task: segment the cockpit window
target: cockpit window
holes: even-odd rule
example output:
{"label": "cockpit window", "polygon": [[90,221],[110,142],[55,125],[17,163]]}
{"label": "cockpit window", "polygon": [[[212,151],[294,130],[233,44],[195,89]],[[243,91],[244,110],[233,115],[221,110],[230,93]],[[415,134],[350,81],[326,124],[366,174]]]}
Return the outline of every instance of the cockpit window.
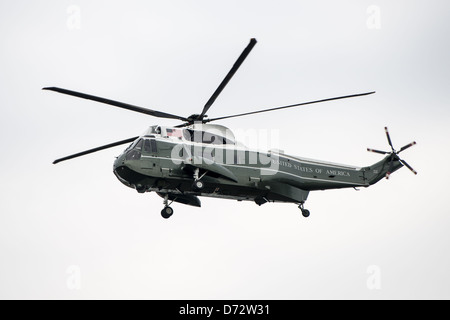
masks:
{"label": "cockpit window", "polygon": [[149,153],[155,153],[157,152],[157,148],[156,141],[153,139],[147,139],[145,140],[144,141],[144,152]]}
{"label": "cockpit window", "polygon": [[152,152],[151,147],[150,140],[145,140],[144,143],[144,152],[150,153]]}
{"label": "cockpit window", "polygon": [[135,149],[141,151],[143,146],[143,141],[142,139],[138,141],[134,148]]}
{"label": "cockpit window", "polygon": [[[135,147],[140,143],[142,143],[142,139],[140,139],[140,140],[132,142],[125,150],[125,152],[131,149],[137,148]],[[141,147],[142,149],[142,146]]]}
{"label": "cockpit window", "polygon": [[125,152],[131,149],[131,148],[133,144],[132,142],[125,150]]}
{"label": "cockpit window", "polygon": [[[141,138],[137,143],[133,143],[129,148],[126,149],[129,151],[126,151],[126,160],[138,160],[140,159],[143,146],[143,141]],[[132,149],[130,150],[127,149]]]}

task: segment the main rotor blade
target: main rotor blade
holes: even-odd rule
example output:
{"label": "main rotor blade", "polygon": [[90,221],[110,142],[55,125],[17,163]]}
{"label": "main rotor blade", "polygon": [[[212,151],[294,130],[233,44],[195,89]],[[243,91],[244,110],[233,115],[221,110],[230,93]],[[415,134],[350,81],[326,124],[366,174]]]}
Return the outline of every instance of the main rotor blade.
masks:
{"label": "main rotor blade", "polygon": [[307,102],[296,104],[278,107],[267,109],[239,114],[210,119],[208,119],[204,122],[209,122],[213,121],[226,119],[236,117],[260,113],[272,111],[289,108],[300,106],[317,103],[329,101],[342,99],[355,97],[369,95],[375,93],[375,91],[371,92],[364,93],[351,95],[337,97],[324,99],[315,101]]}
{"label": "main rotor blade", "polygon": [[204,107],[202,112],[199,117],[200,120],[202,120],[206,113],[214,102],[218,96],[222,91],[233,76],[243,62],[246,58],[257,42],[253,37],[248,45],[241,54],[229,72],[223,80],[219,86],[207,102]]}
{"label": "main rotor blade", "polygon": [[91,95],[73,91],[56,87],[46,87],[41,90],[48,90],[58,92],[64,94],[75,96],[81,98],[95,101],[111,105],[133,111],[157,117],[163,118],[176,119],[184,121],[187,121],[187,119],[183,117],[162,112],[148,109],[128,104],[108,99]]}
{"label": "main rotor blade", "polygon": [[416,144],[416,143],[414,140],[413,142],[402,147],[397,153],[399,153],[403,151]]}
{"label": "main rotor blade", "polygon": [[135,137],[124,140],[119,141],[95,148],[78,153],[65,157],[56,160],[52,163],[54,164],[71,159],[82,156],[99,151],[117,146],[128,143],[130,143],[140,137],[138,136],[136,137]]}

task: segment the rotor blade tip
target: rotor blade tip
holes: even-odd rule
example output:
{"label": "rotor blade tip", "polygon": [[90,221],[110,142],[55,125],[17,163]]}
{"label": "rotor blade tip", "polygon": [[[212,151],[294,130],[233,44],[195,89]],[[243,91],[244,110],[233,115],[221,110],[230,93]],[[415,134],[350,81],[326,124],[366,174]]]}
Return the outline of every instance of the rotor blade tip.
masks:
{"label": "rotor blade tip", "polygon": [[41,89],[44,90],[57,91],[58,88],[56,87],[45,87]]}

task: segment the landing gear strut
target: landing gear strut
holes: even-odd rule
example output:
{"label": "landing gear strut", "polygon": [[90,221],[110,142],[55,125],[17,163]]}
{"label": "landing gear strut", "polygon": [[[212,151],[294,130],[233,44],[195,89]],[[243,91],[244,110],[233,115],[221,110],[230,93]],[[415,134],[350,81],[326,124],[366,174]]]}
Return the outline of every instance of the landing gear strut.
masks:
{"label": "landing gear strut", "polygon": [[161,216],[165,219],[166,219],[170,218],[173,214],[174,211],[173,210],[169,205],[168,202],[168,195],[167,193],[164,197],[164,207],[161,212]]}
{"label": "landing gear strut", "polygon": [[308,217],[310,216],[310,211],[304,208],[304,202],[302,202],[301,204],[300,202],[299,209],[301,210],[303,217],[307,218]]}

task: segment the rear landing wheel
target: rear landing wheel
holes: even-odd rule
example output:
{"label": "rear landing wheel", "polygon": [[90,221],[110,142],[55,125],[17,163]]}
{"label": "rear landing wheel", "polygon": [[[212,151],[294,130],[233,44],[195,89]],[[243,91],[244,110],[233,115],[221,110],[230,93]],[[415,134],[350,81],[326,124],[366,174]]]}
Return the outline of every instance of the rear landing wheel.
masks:
{"label": "rear landing wheel", "polygon": [[301,209],[303,217],[307,218],[308,217],[310,216],[310,211],[306,209]]}
{"label": "rear landing wheel", "polygon": [[307,218],[308,217],[310,216],[310,211],[304,208],[304,202],[302,202],[301,204],[300,202],[299,209],[301,210],[303,217]]}
{"label": "rear landing wheel", "polygon": [[161,212],[161,216],[165,219],[166,219],[170,218],[173,214],[173,212],[174,212],[172,208],[168,206],[166,206],[166,208],[165,206]]}

